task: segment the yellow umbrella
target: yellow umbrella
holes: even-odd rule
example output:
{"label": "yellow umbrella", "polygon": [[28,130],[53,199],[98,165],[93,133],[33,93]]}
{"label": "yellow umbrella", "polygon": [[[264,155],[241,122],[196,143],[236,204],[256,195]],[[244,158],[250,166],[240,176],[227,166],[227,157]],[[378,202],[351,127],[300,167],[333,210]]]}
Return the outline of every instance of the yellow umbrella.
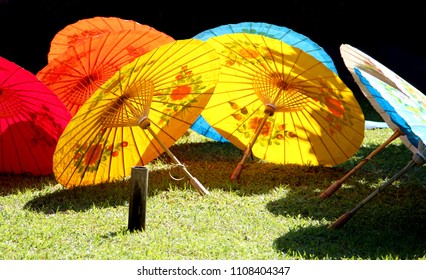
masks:
{"label": "yellow umbrella", "polygon": [[89,36],[83,40],[71,45],[63,52],[59,54],[37,73],[37,77],[50,89],[59,97],[73,116],[90,96],[117,71],[123,66],[151,50],[162,45],[175,41],[174,39],[167,35],[154,29],[149,29],[149,31],[131,30],[105,32],[94,36]]}
{"label": "yellow umbrella", "polygon": [[171,153],[168,148],[187,131],[205,106],[214,90],[220,71],[220,61],[214,49],[206,43],[195,39],[176,41],[159,47],[141,56],[118,71],[89,98],[71,120],[59,140],[53,157],[54,173],[58,182],[67,187],[88,185],[118,180],[130,175],[132,166],[145,165],[166,151],[178,165],[182,167],[193,186],[202,193],[209,193],[204,188]]}
{"label": "yellow umbrella", "polygon": [[351,91],[338,76],[325,65],[301,49],[291,46],[279,40],[255,34],[237,33],[212,37],[206,41],[215,48],[221,59],[222,70],[215,92],[202,114],[208,123],[233,144],[246,152],[230,178],[237,179],[244,167],[245,160],[251,155],[263,160],[275,163],[322,165],[328,166],[338,164],[348,159],[360,148],[364,135],[364,116],[359,104]]}

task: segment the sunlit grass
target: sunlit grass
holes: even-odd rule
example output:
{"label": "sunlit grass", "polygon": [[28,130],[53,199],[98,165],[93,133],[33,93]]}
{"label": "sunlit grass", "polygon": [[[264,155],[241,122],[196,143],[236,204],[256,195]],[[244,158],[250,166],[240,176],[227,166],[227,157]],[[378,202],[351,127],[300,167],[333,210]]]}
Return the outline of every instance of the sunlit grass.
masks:
{"label": "sunlit grass", "polygon": [[202,196],[184,179],[176,182],[170,175],[180,176],[177,169],[170,169],[170,159],[165,155],[148,165],[149,172],[145,230],[129,232],[128,227],[130,180],[120,182],[65,190],[53,177],[1,176],[0,217],[0,259],[174,259],[394,259],[426,259],[426,191],[423,167],[415,167],[357,212],[345,226],[335,231],[328,228],[339,216],[352,208],[412,159],[411,153],[398,139],[393,142],[355,174],[333,196],[323,201],[318,195],[343,175],[391,135],[391,129],[367,130],[365,140],[357,154],[343,164],[331,168],[311,166],[278,165],[252,160],[244,170],[242,178],[237,182],[230,181],[229,176],[243,153],[228,143],[213,142],[191,131],[170,148],[187,168],[209,191],[209,195]]}

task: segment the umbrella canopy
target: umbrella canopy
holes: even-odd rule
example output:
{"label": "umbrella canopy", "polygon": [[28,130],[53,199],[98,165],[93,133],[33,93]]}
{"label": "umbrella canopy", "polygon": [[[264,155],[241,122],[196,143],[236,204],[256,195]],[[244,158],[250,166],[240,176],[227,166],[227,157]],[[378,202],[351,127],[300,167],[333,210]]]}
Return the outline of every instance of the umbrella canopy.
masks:
{"label": "umbrella canopy", "polygon": [[422,133],[423,128],[426,127],[426,98],[423,94],[420,98],[414,98],[410,95],[404,93],[398,89],[379,79],[365,71],[354,67],[354,71],[360,84],[365,92],[366,97],[390,127],[394,130],[399,130],[401,133],[400,139],[409,149],[415,153],[418,153],[419,137]]}
{"label": "umbrella canopy", "polygon": [[35,75],[12,62],[4,58],[0,57],[0,173],[23,174],[28,173],[36,176],[43,175],[47,175],[53,173],[52,166],[53,154],[59,137],[67,124],[72,117],[65,106],[58,97],[39,80]]}
{"label": "umbrella canopy", "polygon": [[[214,49],[207,43],[194,39],[176,41],[159,47],[139,57],[119,70],[88,99],[69,123],[59,140],[54,156],[54,173],[59,183],[67,187],[82,186],[123,179],[131,174],[131,168],[136,165],[145,165],[166,151],[178,165],[187,171],[167,149],[186,132],[206,105],[214,90],[220,71],[220,60]],[[190,182],[201,192],[206,192],[201,184],[187,172]]]}
{"label": "umbrella canopy", "polygon": [[363,52],[347,44],[342,44],[340,48],[342,57],[347,68],[364,95],[390,128],[394,131],[394,134],[362,161],[339,180],[336,181],[320,194],[320,198],[328,198],[341,187],[343,183],[373,157],[395,139],[399,138],[414,154],[418,153],[419,139],[418,134],[421,134],[423,128],[426,124],[426,96],[394,72],[379,62]]}
{"label": "umbrella canopy", "polygon": [[66,51],[56,57],[37,73],[37,77],[53,91],[57,94],[73,116],[88,98],[105,82],[117,71],[123,66],[140,56],[157,47],[175,41],[169,36],[153,29],[149,32],[142,32],[133,30],[127,31],[103,33],[97,36],[90,36],[80,43],[69,46]]}
{"label": "umbrella canopy", "polygon": [[129,30],[135,30],[144,33],[156,33],[160,36],[164,35],[160,32],[156,31],[153,27],[141,24],[132,20],[128,20],[115,17],[95,17],[89,18],[82,19],[74,23],[68,25],[57,33],[56,33],[51,42],[48,57],[48,63],[66,51],[69,46],[79,44],[92,37],[101,35],[102,34],[110,32],[117,32]]}
{"label": "umbrella canopy", "polygon": [[325,199],[338,190],[344,182],[374,156],[394,140],[399,137],[404,145],[413,152],[412,160],[404,167],[390,178],[352,209],[341,216],[333,223],[330,226],[330,228],[340,228],[350,220],[354,214],[386,187],[390,185],[414,166],[416,165],[420,166],[426,164],[426,148],[424,144],[426,139],[426,121],[425,112],[426,98],[422,93],[384,65],[361,51],[347,44],[343,44],[340,48],[342,56],[347,67],[351,74],[363,93],[372,105],[385,121],[390,128],[394,130],[394,134],[350,171],[341,179],[335,182],[319,196]]}
{"label": "umbrella canopy", "polygon": [[[400,136],[401,141],[415,154],[418,150],[418,142],[414,139],[408,138],[417,138],[416,134],[411,131],[410,125],[426,125],[426,96],[413,86],[394,72],[370,56],[359,50],[347,44],[343,44],[340,48],[344,62],[351,74],[363,93],[370,103],[392,130],[402,132]],[[365,82],[361,82],[361,77],[366,78]],[[358,67],[358,74],[356,69]]]}
{"label": "umbrella canopy", "polygon": [[[324,49],[307,37],[286,27],[262,22],[242,22],[235,24],[228,24],[219,26],[215,28],[209,29],[197,34],[194,38],[205,41],[212,37],[226,34],[241,33],[257,34],[272,38],[278,39],[290,45],[301,49],[314,57],[326,65],[331,70],[337,74],[337,70],[330,56],[326,53]],[[204,118],[200,115],[191,127],[191,129],[216,141],[226,142],[228,141],[224,138],[207,123]]]}
{"label": "umbrella canopy", "polygon": [[352,92],[337,75],[324,64],[304,51],[278,40],[255,34],[236,33],[212,37],[206,41],[215,48],[221,58],[222,70],[215,92],[202,114],[208,123],[233,144],[245,151],[244,156],[232,175],[230,179],[237,179],[243,167],[245,159],[251,154],[262,160],[277,163],[307,164],[328,166],[338,164],[348,159],[360,148],[364,135],[364,117],[361,109]]}

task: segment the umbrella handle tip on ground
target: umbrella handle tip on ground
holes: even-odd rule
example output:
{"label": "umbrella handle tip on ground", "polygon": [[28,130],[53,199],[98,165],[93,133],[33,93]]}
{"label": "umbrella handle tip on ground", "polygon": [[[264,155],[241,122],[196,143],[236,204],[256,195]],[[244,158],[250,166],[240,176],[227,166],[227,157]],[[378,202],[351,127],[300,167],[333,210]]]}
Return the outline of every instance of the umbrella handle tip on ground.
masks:
{"label": "umbrella handle tip on ground", "polygon": [[236,167],[230,178],[231,180],[235,180],[239,179],[241,173],[244,167],[244,165],[240,163],[236,166]]}
{"label": "umbrella handle tip on ground", "polygon": [[329,226],[330,229],[337,229],[342,227],[352,218],[353,214],[352,212],[347,212],[337,219],[334,223]]}
{"label": "umbrella handle tip on ground", "polygon": [[202,195],[209,195],[209,191],[206,189],[205,188],[195,177],[191,177],[190,180],[190,184]]}
{"label": "umbrella handle tip on ground", "polygon": [[342,183],[341,181],[336,181],[331,185],[323,192],[320,194],[320,198],[322,199],[326,199],[328,198],[333,194],[341,187]]}

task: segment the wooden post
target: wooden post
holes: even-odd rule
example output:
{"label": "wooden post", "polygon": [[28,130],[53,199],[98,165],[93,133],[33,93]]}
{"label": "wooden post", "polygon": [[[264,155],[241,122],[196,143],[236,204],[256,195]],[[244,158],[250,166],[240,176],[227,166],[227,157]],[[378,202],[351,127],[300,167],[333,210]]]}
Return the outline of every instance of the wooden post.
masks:
{"label": "wooden post", "polygon": [[141,166],[133,166],[131,172],[131,177],[130,181],[131,183],[131,187],[129,209],[128,229],[131,231],[145,229],[146,209],[146,204],[148,185],[148,168]]}

